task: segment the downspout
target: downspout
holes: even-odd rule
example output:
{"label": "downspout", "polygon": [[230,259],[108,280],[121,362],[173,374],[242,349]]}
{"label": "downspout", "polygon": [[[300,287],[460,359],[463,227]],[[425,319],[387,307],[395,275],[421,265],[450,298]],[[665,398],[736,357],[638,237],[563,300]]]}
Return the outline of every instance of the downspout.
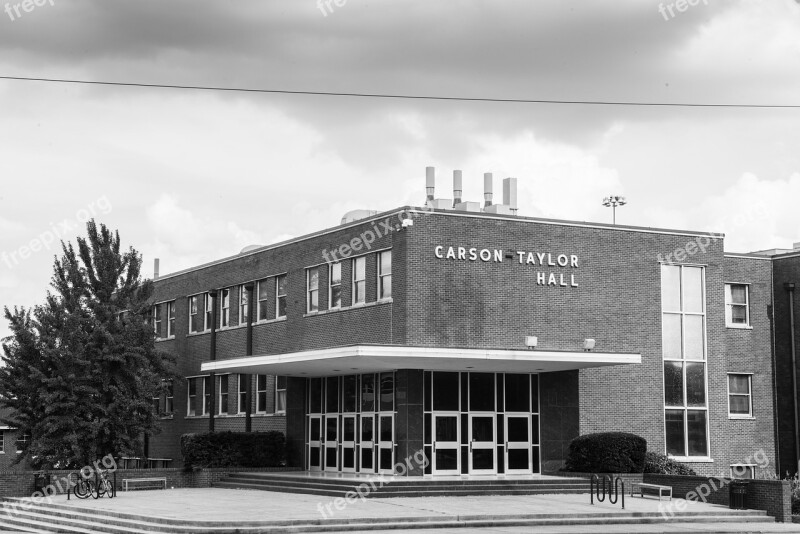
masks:
{"label": "downspout", "polygon": [[794,295],[795,283],[785,283],[784,286],[788,293],[789,307],[790,333],[790,338],[792,361],[792,394],[794,414],[794,433],[795,463],[797,467],[800,463],[800,430],[798,408],[797,379],[796,345],[795,340],[794,301]]}
{"label": "downspout", "polygon": [[[254,303],[254,285],[251,281],[244,286],[248,297],[248,311],[246,327],[246,356],[251,356],[253,349],[253,341]],[[246,394],[245,427],[245,432],[252,432],[252,411],[251,407],[252,403],[252,375],[248,374],[245,381]]]}
{"label": "downspout", "polygon": [[[217,299],[218,295],[217,290],[211,290],[209,293],[211,299],[212,313],[212,321],[210,333],[210,361],[215,361],[216,357],[216,336],[217,314]],[[211,394],[211,403],[209,417],[209,432],[214,432],[215,428],[216,394],[216,377],[214,371],[210,372]]]}

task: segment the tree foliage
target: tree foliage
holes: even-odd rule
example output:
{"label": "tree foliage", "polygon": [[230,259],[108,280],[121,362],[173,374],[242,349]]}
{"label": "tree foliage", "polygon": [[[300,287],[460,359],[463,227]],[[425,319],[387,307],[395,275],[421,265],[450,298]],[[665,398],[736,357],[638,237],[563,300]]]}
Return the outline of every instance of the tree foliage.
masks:
{"label": "tree foliage", "polygon": [[28,458],[35,467],[81,467],[110,453],[115,456],[137,454],[143,434],[157,432],[157,421],[151,399],[160,395],[166,386],[161,380],[174,378],[174,360],[165,353],[155,349],[153,328],[148,324],[152,283],[140,277],[141,257],[133,248],[121,252],[119,234],[91,220],[87,224],[87,238],[77,238],[77,248],[62,242],[62,258],[55,258],[52,288],[44,303],[31,309],[17,308],[4,310],[12,335],[3,340],[4,365],[0,370],[0,403],[9,414],[2,421],[31,437],[17,461]]}

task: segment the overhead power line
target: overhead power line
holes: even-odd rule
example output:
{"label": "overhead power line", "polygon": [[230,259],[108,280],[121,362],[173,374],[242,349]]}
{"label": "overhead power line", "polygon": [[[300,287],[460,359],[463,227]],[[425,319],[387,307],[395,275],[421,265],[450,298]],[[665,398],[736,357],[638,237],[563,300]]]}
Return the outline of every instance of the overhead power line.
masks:
{"label": "overhead power line", "polygon": [[662,107],[709,108],[760,108],[783,109],[800,109],[800,104],[755,104],[737,103],[725,104],[703,103],[612,101],[570,100],[472,97],[397,94],[342,92],[312,91],[252,88],[159,84],[48,78],[0,76],[2,80],[72,84],[129,87],[207,91],[318,96],[391,99],[476,102],[575,105],[616,106]]}

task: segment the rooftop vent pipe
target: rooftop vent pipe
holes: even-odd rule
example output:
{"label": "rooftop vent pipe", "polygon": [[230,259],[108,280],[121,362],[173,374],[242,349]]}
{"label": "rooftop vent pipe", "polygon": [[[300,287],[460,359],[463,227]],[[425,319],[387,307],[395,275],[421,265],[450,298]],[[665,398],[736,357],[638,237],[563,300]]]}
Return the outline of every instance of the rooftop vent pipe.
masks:
{"label": "rooftop vent pipe", "polygon": [[462,184],[462,170],[453,170],[453,179],[454,207],[462,202],[462,191],[463,193]]}
{"label": "rooftop vent pipe", "polygon": [[518,210],[517,197],[517,178],[509,177],[503,180],[503,204],[509,206],[512,214],[516,215]]}
{"label": "rooftop vent pipe", "polygon": [[492,173],[484,173],[484,189],[485,207],[492,206],[493,190],[493,177]]}
{"label": "rooftop vent pipe", "polygon": [[434,198],[435,184],[435,168],[429,165],[426,169],[426,184],[427,200],[431,202]]}

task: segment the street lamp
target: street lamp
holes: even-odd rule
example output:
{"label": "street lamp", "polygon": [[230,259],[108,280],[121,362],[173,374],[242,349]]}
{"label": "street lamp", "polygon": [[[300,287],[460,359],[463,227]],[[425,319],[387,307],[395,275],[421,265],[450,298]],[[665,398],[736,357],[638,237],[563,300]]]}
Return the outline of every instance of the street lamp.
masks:
{"label": "street lamp", "polygon": [[612,195],[603,199],[603,205],[606,207],[612,207],[613,211],[613,224],[616,224],[616,207],[625,205],[627,202],[624,196]]}

